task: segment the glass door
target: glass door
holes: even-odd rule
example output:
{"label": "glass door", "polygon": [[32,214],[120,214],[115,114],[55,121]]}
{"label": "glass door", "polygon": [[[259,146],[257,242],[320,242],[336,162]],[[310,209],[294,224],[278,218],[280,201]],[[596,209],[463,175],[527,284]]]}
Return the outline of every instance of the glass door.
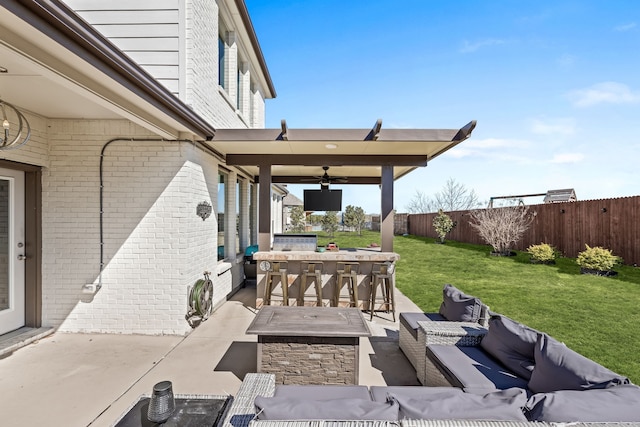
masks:
{"label": "glass door", "polygon": [[25,326],[25,267],[24,262],[25,258],[24,235],[24,172],[0,168],[0,335]]}

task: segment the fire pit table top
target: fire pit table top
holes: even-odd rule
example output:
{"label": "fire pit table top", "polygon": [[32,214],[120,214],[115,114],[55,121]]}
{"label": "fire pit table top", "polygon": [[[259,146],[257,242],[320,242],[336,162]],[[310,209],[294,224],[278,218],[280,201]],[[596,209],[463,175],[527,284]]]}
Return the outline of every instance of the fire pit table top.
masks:
{"label": "fire pit table top", "polygon": [[371,333],[362,313],[358,308],[323,307],[300,307],[278,306],[264,306],[258,313],[247,330],[247,334],[283,336],[306,336],[329,337],[350,337],[371,336]]}

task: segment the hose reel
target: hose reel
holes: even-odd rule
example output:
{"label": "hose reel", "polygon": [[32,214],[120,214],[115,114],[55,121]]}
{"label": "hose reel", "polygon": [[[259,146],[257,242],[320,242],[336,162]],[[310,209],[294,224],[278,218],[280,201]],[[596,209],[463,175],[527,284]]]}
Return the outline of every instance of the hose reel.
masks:
{"label": "hose reel", "polygon": [[194,328],[207,319],[211,313],[213,304],[213,284],[210,278],[209,279],[210,272],[204,271],[204,279],[197,280],[193,286],[189,288],[188,297],[188,311],[185,317],[190,326]]}

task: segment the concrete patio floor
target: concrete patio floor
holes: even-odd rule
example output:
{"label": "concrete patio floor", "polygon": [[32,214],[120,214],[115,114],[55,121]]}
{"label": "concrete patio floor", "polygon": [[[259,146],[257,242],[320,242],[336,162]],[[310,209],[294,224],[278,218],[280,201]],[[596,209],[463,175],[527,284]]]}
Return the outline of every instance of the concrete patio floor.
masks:
{"label": "concrete patio floor", "polygon": [[[244,334],[255,315],[255,286],[242,289],[212,314],[210,318],[186,337],[172,336],[157,336],[55,333],[20,349],[0,360],[0,425],[7,427],[46,425],[51,426],[111,426],[141,395],[150,393],[154,384],[163,380],[172,380],[174,393],[183,394],[232,395],[236,393],[245,374],[256,371],[257,336]],[[371,323],[367,312],[365,316],[369,324],[373,337],[361,339],[359,383],[365,385],[418,385],[415,371],[398,347],[398,322],[391,321],[391,314],[379,313]],[[400,292],[396,292],[397,313],[407,311],[421,311]]]}

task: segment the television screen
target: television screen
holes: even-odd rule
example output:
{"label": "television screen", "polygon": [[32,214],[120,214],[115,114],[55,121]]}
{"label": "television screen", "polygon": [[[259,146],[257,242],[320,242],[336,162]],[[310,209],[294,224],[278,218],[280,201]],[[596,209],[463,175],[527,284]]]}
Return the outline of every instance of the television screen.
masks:
{"label": "television screen", "polygon": [[342,190],[330,190],[304,190],[304,211],[341,211]]}

